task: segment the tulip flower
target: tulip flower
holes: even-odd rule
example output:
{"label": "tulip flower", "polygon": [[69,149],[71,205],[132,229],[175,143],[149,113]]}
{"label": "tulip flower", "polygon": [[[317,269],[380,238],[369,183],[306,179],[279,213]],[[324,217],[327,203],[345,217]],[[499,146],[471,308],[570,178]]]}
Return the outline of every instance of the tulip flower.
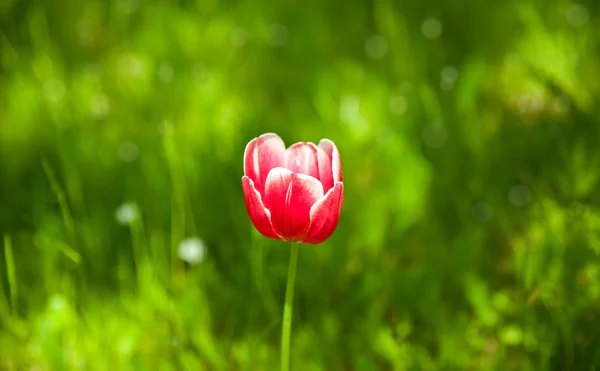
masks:
{"label": "tulip flower", "polygon": [[281,359],[281,371],[288,371],[290,364],[290,339],[294,288],[298,255],[299,243],[318,244],[326,240],[336,229],[340,215],[343,201],[343,186],[341,165],[339,153],[334,143],[327,139],[322,139],[318,145],[306,142],[299,142],[286,149],[285,144],[277,134],[267,133],[253,139],[246,147],[244,155],[244,174],[242,181],[246,207],[251,220],[255,227],[262,235],[274,239],[293,242],[291,250],[282,326]]}
{"label": "tulip flower", "polygon": [[343,186],[340,156],[335,144],[327,139],[321,140],[318,146],[312,143],[300,142],[293,145],[286,150],[284,142],[277,134],[267,133],[250,141],[246,147],[244,157],[244,174],[242,181],[247,211],[256,229],[264,236],[278,240],[316,244],[323,242],[333,233],[337,226],[343,201]]}

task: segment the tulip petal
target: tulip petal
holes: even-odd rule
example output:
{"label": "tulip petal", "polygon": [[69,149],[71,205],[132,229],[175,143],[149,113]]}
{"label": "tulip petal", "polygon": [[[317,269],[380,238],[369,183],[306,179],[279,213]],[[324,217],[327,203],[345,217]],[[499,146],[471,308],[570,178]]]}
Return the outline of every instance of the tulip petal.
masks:
{"label": "tulip petal", "polygon": [[337,227],[343,203],[343,183],[338,182],[327,194],[316,202],[312,207],[310,211],[311,219],[311,224],[308,232],[303,242],[311,244],[318,244],[330,237]]}
{"label": "tulip petal", "polygon": [[322,185],[318,179],[308,175],[295,173],[288,169],[280,168],[274,168],[270,172],[267,178],[265,192],[265,206],[271,211],[271,223],[275,232],[283,239],[289,241],[301,241],[305,237],[310,225],[310,211],[315,202],[323,196],[323,190]]}
{"label": "tulip petal", "polygon": [[249,176],[244,176],[242,179],[243,189],[246,207],[251,220],[256,229],[263,235],[270,238],[281,239],[273,230],[271,222],[271,214],[269,210],[265,208],[265,207],[260,194],[256,189],[253,181]]}
{"label": "tulip petal", "polygon": [[319,143],[319,147],[328,155],[331,161],[331,166],[333,181],[335,183],[343,181],[341,163],[339,152],[337,148],[333,142],[328,139],[322,139]]}
{"label": "tulip petal", "polygon": [[332,188],[334,184],[331,165],[332,165],[331,157],[320,147],[317,147],[318,162],[319,170],[319,179],[323,185],[324,193],[326,193]]}
{"label": "tulip petal", "polygon": [[255,188],[264,196],[265,184],[269,171],[275,167],[281,167],[285,165],[286,150],[283,140],[275,134],[271,133],[266,133],[250,141],[246,147],[244,155],[244,175],[249,177],[254,183]]}
{"label": "tulip petal", "polygon": [[319,169],[317,152],[318,152],[317,146],[312,143],[300,142],[293,145],[286,150],[286,158],[285,167],[293,172],[303,174],[309,175],[319,180]]}

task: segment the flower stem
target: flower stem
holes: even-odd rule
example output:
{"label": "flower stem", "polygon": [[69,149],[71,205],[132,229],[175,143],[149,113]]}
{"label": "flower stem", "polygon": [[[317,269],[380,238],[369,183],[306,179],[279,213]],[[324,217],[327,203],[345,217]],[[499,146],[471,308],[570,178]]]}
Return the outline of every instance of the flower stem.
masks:
{"label": "flower stem", "polygon": [[281,371],[289,371],[290,367],[290,341],[293,305],[294,297],[294,289],[296,277],[297,263],[300,243],[292,243],[291,248],[291,252],[289,264],[284,308],[281,344]]}

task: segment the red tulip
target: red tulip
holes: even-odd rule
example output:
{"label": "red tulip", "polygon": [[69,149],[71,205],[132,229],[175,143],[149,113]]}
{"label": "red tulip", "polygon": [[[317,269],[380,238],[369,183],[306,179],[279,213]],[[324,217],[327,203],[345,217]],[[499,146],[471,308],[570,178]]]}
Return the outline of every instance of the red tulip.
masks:
{"label": "red tulip", "polygon": [[327,139],[322,139],[318,146],[308,142],[299,142],[286,149],[284,142],[277,134],[267,133],[250,141],[246,147],[244,157],[244,174],[242,181],[247,211],[256,229],[264,236],[284,241],[292,241],[313,244],[321,243],[331,236],[337,226],[343,202],[343,186],[341,165],[339,153],[334,143]]}

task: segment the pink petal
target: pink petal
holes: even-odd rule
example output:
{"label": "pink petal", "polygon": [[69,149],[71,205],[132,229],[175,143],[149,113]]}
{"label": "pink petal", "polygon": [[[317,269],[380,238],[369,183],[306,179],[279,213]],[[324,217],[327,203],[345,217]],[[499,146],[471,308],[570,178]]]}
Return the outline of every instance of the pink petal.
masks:
{"label": "pink petal", "polygon": [[323,185],[324,192],[326,193],[332,188],[334,184],[331,165],[332,165],[331,157],[320,147],[317,147],[318,160],[319,174],[319,179]]}
{"label": "pink petal", "polygon": [[323,196],[323,189],[321,183],[315,178],[308,175],[295,173],[288,169],[280,168],[273,168],[269,174],[266,182],[265,195],[265,206],[271,211],[271,221],[274,231],[285,240],[290,241],[301,241],[305,237],[310,225],[310,210],[314,203]]}
{"label": "pink petal", "polygon": [[300,142],[293,145],[286,150],[286,158],[285,167],[293,172],[303,174],[309,175],[319,180],[319,169],[317,151],[318,153],[317,146],[312,143]]}
{"label": "pink petal", "polygon": [[334,183],[343,181],[342,173],[341,162],[340,156],[337,148],[333,142],[327,139],[322,139],[319,143],[319,147],[328,155],[331,160],[331,165],[332,175]]}
{"label": "pink petal", "polygon": [[311,220],[311,224],[308,232],[303,241],[305,243],[314,244],[318,244],[330,237],[337,227],[343,203],[343,183],[338,182],[327,194],[316,202],[310,210]]}
{"label": "pink petal", "polygon": [[250,141],[246,147],[244,155],[244,175],[249,177],[254,183],[255,187],[261,195],[264,195],[264,191],[266,179],[270,170],[275,167],[281,167],[285,165],[285,145],[281,138],[275,134],[268,133],[260,136]]}
{"label": "pink petal", "polygon": [[271,224],[271,214],[269,210],[265,208],[260,194],[255,188],[253,180],[247,176],[243,176],[242,181],[245,201],[247,210],[251,220],[256,229],[264,236],[275,239],[281,239],[274,231]]}

